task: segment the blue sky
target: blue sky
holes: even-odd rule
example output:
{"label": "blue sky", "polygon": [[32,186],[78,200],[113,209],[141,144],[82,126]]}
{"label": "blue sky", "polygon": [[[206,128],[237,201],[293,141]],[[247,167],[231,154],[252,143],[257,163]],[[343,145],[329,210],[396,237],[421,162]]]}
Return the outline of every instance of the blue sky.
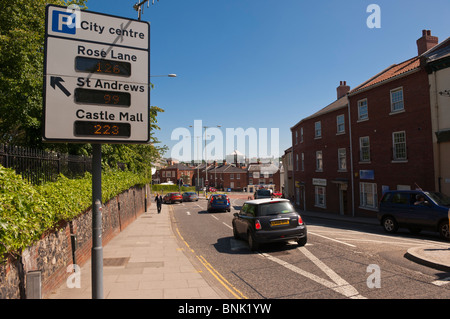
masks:
{"label": "blue sky", "polygon": [[[438,36],[440,42],[450,36],[450,5],[448,0],[419,1],[415,0],[321,0],[315,1],[293,0],[160,0],[154,4],[144,8],[142,20],[151,22],[151,75],[177,73],[177,78],[158,77],[151,79],[156,88],[151,92],[151,105],[159,106],[165,110],[157,119],[162,130],[155,133],[161,142],[170,147],[167,157],[180,140],[171,140],[171,134],[178,128],[185,128],[193,131],[194,120],[201,120],[203,125],[210,126],[221,125],[224,138],[226,128],[256,128],[279,129],[279,154],[292,145],[290,128],[303,118],[326,106],[336,99],[336,89],[340,81],[345,81],[353,88],[390,65],[398,63],[417,55],[416,41],[421,35],[423,29],[431,30],[433,36]],[[88,0],[88,10],[137,19],[137,13],[132,7],[138,0]],[[381,28],[368,28],[366,22],[371,13],[365,12],[370,4],[377,4],[381,10]]]}

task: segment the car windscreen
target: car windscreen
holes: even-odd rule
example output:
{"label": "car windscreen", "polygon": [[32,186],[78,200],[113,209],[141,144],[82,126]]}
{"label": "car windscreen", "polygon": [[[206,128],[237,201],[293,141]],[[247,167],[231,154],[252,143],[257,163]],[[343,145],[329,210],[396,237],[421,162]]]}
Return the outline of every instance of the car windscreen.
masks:
{"label": "car windscreen", "polygon": [[433,200],[437,205],[441,206],[445,206],[450,207],[450,197],[442,193],[436,192],[425,192],[425,194]]}
{"label": "car windscreen", "polygon": [[263,189],[265,190],[258,190],[257,193],[259,196],[266,196],[270,197],[271,196],[271,192],[269,190]]}
{"label": "car windscreen", "polygon": [[261,216],[275,215],[288,213],[295,212],[291,203],[286,201],[282,201],[284,202],[272,202],[260,205],[259,204],[258,211],[258,215]]}
{"label": "car windscreen", "polygon": [[227,198],[227,196],[225,195],[215,195],[217,196],[213,196],[213,200],[226,200]]}

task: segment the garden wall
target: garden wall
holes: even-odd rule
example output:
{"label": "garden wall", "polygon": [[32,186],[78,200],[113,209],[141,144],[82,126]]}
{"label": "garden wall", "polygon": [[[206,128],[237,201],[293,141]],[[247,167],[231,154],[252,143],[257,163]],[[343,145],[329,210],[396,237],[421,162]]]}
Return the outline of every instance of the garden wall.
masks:
{"label": "garden wall", "polygon": [[[61,223],[57,230],[51,231],[40,240],[26,249],[19,256],[10,256],[5,264],[0,264],[0,299],[23,299],[30,298],[26,293],[27,277],[34,272],[40,272],[42,298],[46,298],[48,294],[63,283],[70,274],[66,269],[73,264],[81,266],[90,258],[92,243],[92,211],[90,209],[71,221]],[[102,245],[106,244],[145,211],[145,189],[149,193],[149,187],[134,187],[120,194],[103,205],[102,214]],[[150,199],[146,202],[150,206]]]}

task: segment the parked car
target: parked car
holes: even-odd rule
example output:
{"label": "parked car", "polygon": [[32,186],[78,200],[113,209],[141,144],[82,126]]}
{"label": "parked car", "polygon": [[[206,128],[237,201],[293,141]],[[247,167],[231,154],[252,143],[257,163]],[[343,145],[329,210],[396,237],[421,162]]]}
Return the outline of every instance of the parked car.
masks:
{"label": "parked car", "polygon": [[198,201],[199,199],[199,198],[196,192],[186,192],[182,194],[182,197],[183,201]]}
{"label": "parked car", "polygon": [[247,240],[251,250],[257,250],[260,244],[283,241],[294,240],[302,247],[307,243],[307,228],[300,215],[295,210],[288,199],[261,199],[251,200],[244,203],[239,213],[235,213],[232,223],[233,229],[233,234],[235,239],[243,238]]}
{"label": "parked car", "polygon": [[255,192],[254,199],[271,198],[272,196],[272,191],[268,189],[259,189]]}
{"label": "parked car", "polygon": [[438,192],[431,192],[416,190],[402,191],[396,190],[386,192],[381,199],[377,216],[385,231],[389,233],[395,233],[401,227],[405,227],[414,233],[418,233],[423,229],[439,232],[440,236],[449,240],[449,219],[450,197]]}
{"label": "parked car", "polygon": [[171,192],[173,193],[167,193],[163,198],[163,203],[170,203],[172,204],[176,202],[180,202],[180,204],[183,200],[182,196],[180,193],[176,192]]}
{"label": "parked car", "polygon": [[209,187],[207,191],[210,192],[217,192],[217,189],[213,187]]}
{"label": "parked car", "polygon": [[227,195],[225,194],[212,194],[208,200],[207,207],[207,212],[218,211],[226,211],[230,212],[231,210],[231,206],[230,201]]}

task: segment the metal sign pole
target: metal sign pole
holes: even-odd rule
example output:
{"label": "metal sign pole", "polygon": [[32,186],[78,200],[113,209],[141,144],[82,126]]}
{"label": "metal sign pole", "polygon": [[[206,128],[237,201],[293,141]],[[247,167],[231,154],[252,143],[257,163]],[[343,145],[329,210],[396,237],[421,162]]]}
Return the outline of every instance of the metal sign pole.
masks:
{"label": "metal sign pole", "polygon": [[92,281],[92,299],[103,299],[103,259],[102,236],[102,204],[101,167],[101,144],[92,144],[93,149],[92,168],[92,246],[91,257],[92,261],[91,265]]}

